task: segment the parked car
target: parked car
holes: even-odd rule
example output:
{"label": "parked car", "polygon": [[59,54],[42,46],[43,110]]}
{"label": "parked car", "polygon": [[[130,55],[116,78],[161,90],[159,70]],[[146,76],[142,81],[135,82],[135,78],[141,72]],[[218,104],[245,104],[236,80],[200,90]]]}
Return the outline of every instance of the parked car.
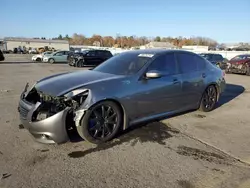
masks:
{"label": "parked car", "polygon": [[85,50],[85,51],[74,53],[69,54],[68,59],[68,64],[71,66],[79,67],[90,66],[96,66],[102,63],[113,56],[111,52],[107,50]]}
{"label": "parked car", "polygon": [[161,118],[192,109],[200,109],[201,111],[208,112],[214,109],[216,104],[225,88],[225,80],[223,71],[195,53],[186,51],[156,49],[152,50],[140,50],[124,52],[109,59],[91,70],[86,70],[56,74],[39,80],[34,86],[29,89],[27,84],[22,94],[18,107],[22,124],[34,137],[37,141],[45,143],[62,143],[69,140],[68,131],[75,129],[82,138],[92,143],[99,144],[107,141],[111,139],[117,134],[120,129],[124,130],[133,125],[138,123]]}
{"label": "parked car", "polygon": [[43,58],[42,61],[44,62],[48,62],[52,64],[56,62],[67,62],[67,58],[69,53],[69,51],[57,51],[55,52],[50,54],[46,54]]}
{"label": "parked car", "polygon": [[46,52],[32,56],[32,61],[38,61],[38,62],[42,61],[44,56],[51,54],[53,53],[49,51]]}
{"label": "parked car", "polygon": [[221,55],[222,54],[208,53],[201,53],[198,55],[200,55],[209,61],[213,64],[219,67],[224,70],[226,69],[228,60]]}
{"label": "parked car", "polygon": [[13,53],[19,54],[23,54],[26,53],[22,50],[24,49],[19,48],[14,48],[13,51]]}
{"label": "parked car", "polygon": [[5,59],[3,52],[0,50],[0,61],[4,61]]}
{"label": "parked car", "polygon": [[37,54],[37,50],[34,48],[33,48],[27,51],[29,52],[27,53],[32,54]]}
{"label": "parked car", "polygon": [[236,56],[229,61],[228,64],[226,71],[226,73],[240,73],[245,74],[249,76],[250,76],[250,54],[242,54],[244,55],[240,55]]}

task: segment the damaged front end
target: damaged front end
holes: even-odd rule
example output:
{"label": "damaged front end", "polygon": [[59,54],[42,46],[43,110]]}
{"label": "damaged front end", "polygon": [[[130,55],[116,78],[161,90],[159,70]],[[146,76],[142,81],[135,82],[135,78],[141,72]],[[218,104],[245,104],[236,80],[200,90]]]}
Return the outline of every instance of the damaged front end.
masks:
{"label": "damaged front end", "polygon": [[61,143],[65,142],[69,140],[68,129],[75,129],[75,120],[78,124],[80,120],[80,116],[82,117],[84,113],[84,110],[81,110],[80,107],[85,101],[88,96],[89,91],[86,89],[78,89],[70,92],[62,96],[52,96],[45,93],[34,87],[29,91],[27,91],[27,85],[24,91],[21,96],[21,101],[20,99],[18,110],[20,114],[20,118],[22,123],[25,128],[29,130],[31,134],[35,137],[37,141],[45,143]]}

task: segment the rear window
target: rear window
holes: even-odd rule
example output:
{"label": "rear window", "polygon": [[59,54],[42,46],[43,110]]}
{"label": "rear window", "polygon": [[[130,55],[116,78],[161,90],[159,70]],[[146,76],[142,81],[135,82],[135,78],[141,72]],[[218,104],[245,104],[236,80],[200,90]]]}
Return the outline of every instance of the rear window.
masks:
{"label": "rear window", "polygon": [[204,70],[206,65],[206,61],[197,55],[195,55],[187,53],[178,53],[178,60],[180,68],[182,73],[189,73]]}
{"label": "rear window", "polygon": [[239,60],[250,59],[250,55],[240,55],[235,57],[231,60]]}
{"label": "rear window", "polygon": [[97,55],[99,56],[106,57],[110,57],[113,55],[108,51],[97,51]]}

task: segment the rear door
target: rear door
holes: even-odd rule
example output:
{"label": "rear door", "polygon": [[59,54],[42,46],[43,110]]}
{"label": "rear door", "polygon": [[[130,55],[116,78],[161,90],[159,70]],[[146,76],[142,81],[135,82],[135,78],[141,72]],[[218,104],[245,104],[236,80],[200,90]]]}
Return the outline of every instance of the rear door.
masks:
{"label": "rear door", "polygon": [[205,69],[206,64],[204,59],[199,56],[198,55],[187,52],[177,52],[177,57],[178,63],[182,77],[182,93],[184,98],[183,102],[183,106],[186,108],[190,108],[195,107],[198,105],[205,87],[206,72]]}
{"label": "rear door", "polygon": [[62,62],[67,62],[69,53],[69,51],[64,51],[63,53]]}
{"label": "rear door", "polygon": [[96,53],[97,58],[96,65],[98,65],[105,61],[105,51],[101,50],[96,51],[97,55]]}

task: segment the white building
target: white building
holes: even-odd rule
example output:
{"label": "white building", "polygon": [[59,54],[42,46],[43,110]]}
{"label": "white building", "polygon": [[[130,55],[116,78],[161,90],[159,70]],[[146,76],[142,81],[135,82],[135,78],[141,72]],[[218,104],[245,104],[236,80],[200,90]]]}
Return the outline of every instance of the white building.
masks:
{"label": "white building", "polygon": [[40,39],[22,38],[11,37],[7,37],[3,39],[5,44],[4,45],[5,50],[12,50],[15,48],[23,48],[25,47],[26,49],[33,48],[44,48],[48,47],[49,48],[53,48],[56,50],[69,50],[69,42],[65,40],[52,40]]}
{"label": "white building", "polygon": [[140,49],[146,49],[155,48],[172,49],[176,49],[177,47],[171,43],[169,42],[151,42],[143,46],[140,46]]}
{"label": "white building", "polygon": [[209,47],[210,46],[206,46],[194,45],[187,45],[189,46],[184,45],[183,47],[182,45],[182,49],[185,50],[198,51],[202,52],[203,50],[204,52],[208,51]]}

